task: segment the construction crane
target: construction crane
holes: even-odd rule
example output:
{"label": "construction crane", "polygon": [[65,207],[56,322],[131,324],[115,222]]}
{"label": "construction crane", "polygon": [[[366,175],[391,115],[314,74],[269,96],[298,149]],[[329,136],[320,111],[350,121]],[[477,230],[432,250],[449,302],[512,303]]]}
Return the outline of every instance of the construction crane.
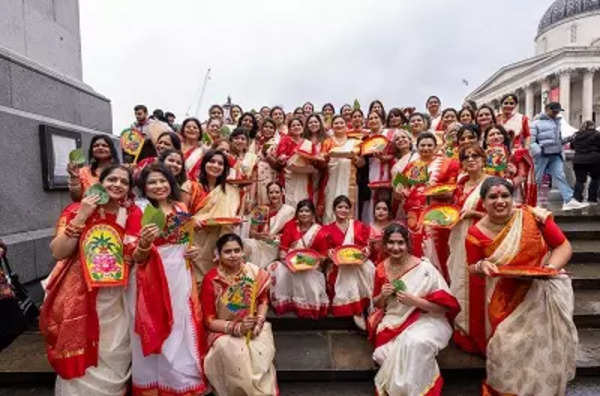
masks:
{"label": "construction crane", "polygon": [[[199,114],[203,100],[208,80],[210,80],[210,74],[211,70],[210,66],[207,70],[207,71],[203,80],[199,95],[193,115],[197,117],[201,116]],[[186,112],[186,116],[188,117],[192,115],[190,112],[193,104],[192,102],[188,108]]]}

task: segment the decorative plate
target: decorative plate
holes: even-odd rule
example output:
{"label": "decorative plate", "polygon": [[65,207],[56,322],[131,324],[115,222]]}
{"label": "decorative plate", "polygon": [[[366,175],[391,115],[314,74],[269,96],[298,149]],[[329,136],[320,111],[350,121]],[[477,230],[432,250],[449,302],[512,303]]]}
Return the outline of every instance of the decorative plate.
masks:
{"label": "decorative plate", "polygon": [[333,253],[332,261],[337,265],[358,265],[362,264],[367,258],[363,253],[360,247],[356,245],[344,245],[335,249]]}
{"label": "decorative plate", "polygon": [[389,143],[389,141],[383,136],[374,136],[364,140],[361,146],[361,155],[366,155],[373,154],[377,152],[381,152],[385,150]]}
{"label": "decorative plate", "polygon": [[317,267],[322,257],[318,252],[312,249],[297,249],[291,251],[286,255],[285,260],[286,265],[293,273],[302,271],[311,270]]}
{"label": "decorative plate", "polygon": [[218,226],[233,225],[237,225],[241,223],[241,219],[238,217],[219,217],[215,218],[207,219],[201,221],[202,226]]}
{"label": "decorative plate", "polygon": [[492,276],[499,277],[508,277],[531,278],[542,278],[553,277],[559,275],[560,271],[556,269],[545,267],[521,266],[499,266],[497,271],[500,271]]}
{"label": "decorative plate", "polygon": [[501,172],[507,168],[508,159],[508,155],[506,147],[502,145],[492,145],[486,149],[486,160],[485,167],[487,171]]}
{"label": "decorative plate", "polygon": [[424,225],[439,228],[452,228],[459,220],[460,214],[460,210],[458,207],[451,205],[433,205],[427,208],[426,208],[423,214],[422,221]]}
{"label": "decorative plate", "polygon": [[432,186],[431,186],[425,189],[424,194],[426,196],[434,196],[441,195],[454,192],[457,188],[456,184],[440,184]]}
{"label": "decorative plate", "polygon": [[126,129],[121,132],[120,140],[120,144],[123,151],[128,154],[132,155],[136,155],[141,149],[145,139],[143,135],[139,131],[135,129]]}
{"label": "decorative plate", "polygon": [[257,182],[257,179],[228,179],[227,178],[226,183],[239,186],[242,187],[251,185]]}
{"label": "decorative plate", "polygon": [[373,182],[368,184],[368,187],[372,189],[390,189],[393,187],[392,186],[390,181],[380,181],[378,182]]}
{"label": "decorative plate", "polygon": [[320,161],[324,162],[324,158],[318,155],[313,154],[303,150],[298,149],[296,152],[298,155],[307,160],[312,161]]}

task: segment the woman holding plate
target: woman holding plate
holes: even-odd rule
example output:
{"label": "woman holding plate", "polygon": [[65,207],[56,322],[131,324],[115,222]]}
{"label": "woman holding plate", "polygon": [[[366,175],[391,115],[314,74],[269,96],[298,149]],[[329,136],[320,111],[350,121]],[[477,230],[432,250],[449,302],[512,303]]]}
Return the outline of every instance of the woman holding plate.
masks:
{"label": "woman holding plate", "polygon": [[369,318],[370,339],[375,343],[373,359],[381,366],[375,378],[376,393],[381,396],[402,395],[441,395],[443,382],[435,356],[447,346],[452,334],[451,321],[460,309],[456,300],[451,294],[447,284],[434,266],[425,258],[421,259],[410,254],[410,241],[407,228],[397,224],[392,224],[383,231],[383,245],[387,258],[378,265],[375,274],[373,301],[377,309]]}
{"label": "woman holding plate", "polygon": [[[449,231],[423,226],[421,218],[427,205],[427,197],[424,192],[429,187],[444,184],[450,184],[455,183],[459,169],[458,161],[437,154],[437,142],[434,134],[430,132],[424,132],[417,138],[417,148],[419,155],[419,159],[409,163],[404,172],[402,178],[404,202],[404,208],[407,218],[407,225],[411,233],[411,244],[413,248],[413,253],[418,257],[426,256],[439,269],[445,279],[449,279],[446,264],[448,253],[448,241]],[[430,198],[431,203],[450,201],[451,193],[444,196]]]}
{"label": "woman holding plate", "polygon": [[[325,275],[320,271],[320,258],[318,252],[327,249],[324,234],[320,233],[321,227],[316,221],[316,212],[315,207],[311,200],[303,200],[298,203],[295,218],[286,224],[282,233],[279,254],[280,260],[272,263],[269,268],[273,281],[270,297],[272,307],[278,315],[293,311],[298,317],[316,319],[326,316],[328,312],[329,300],[326,289]],[[290,269],[290,265],[294,266],[298,262],[308,268]],[[294,256],[294,252],[299,252],[300,256]]]}
{"label": "woman holding plate", "polygon": [[403,208],[401,204],[402,198],[402,184],[394,182],[398,176],[404,173],[404,171],[410,162],[416,159],[418,154],[413,151],[413,145],[411,136],[409,132],[404,130],[399,130],[399,132],[394,143],[396,147],[396,153],[393,165],[391,171],[391,176],[393,192],[393,202],[394,213],[393,217],[397,220],[406,223],[406,216]]}
{"label": "woman holding plate", "polygon": [[[201,282],[202,277],[214,266],[214,246],[219,236],[232,231],[232,226],[240,219],[236,217],[240,206],[240,196],[239,189],[225,182],[230,169],[226,154],[220,151],[210,150],[204,156],[201,163],[199,181],[203,197],[198,209],[193,215],[199,229],[193,237],[195,246],[199,248],[201,252],[198,259],[194,263],[197,281]],[[226,222],[214,223],[214,219],[224,219]]]}
{"label": "woman holding plate", "polygon": [[[357,169],[365,165],[365,159],[359,156],[360,148],[360,141],[355,139],[348,138],[346,131],[346,123],[342,116],[338,115],[332,119],[333,135],[323,142],[321,152],[327,164],[327,173],[321,187],[319,203],[321,203],[324,210],[323,222],[328,223],[335,220],[335,216],[333,208],[333,202],[336,197],[343,195],[350,197],[352,206],[356,209],[358,202]],[[356,212],[354,218],[358,217]]]}
{"label": "woman holding plate", "polygon": [[269,206],[260,205],[255,207],[251,213],[249,238],[244,240],[246,257],[261,268],[266,268],[270,263],[278,258],[279,243],[282,231],[284,227],[294,216],[295,211],[293,207],[284,203],[284,194],[282,186],[276,182],[270,182],[266,188],[270,202]]}
{"label": "woman holding plate", "polygon": [[[181,203],[177,183],[171,173],[163,164],[157,163],[144,168],[140,176],[140,188],[145,199],[137,202],[144,212],[151,210],[162,212],[162,220],[145,225],[142,229],[134,258],[139,265],[134,271],[135,275],[129,282],[128,295],[130,314],[135,318],[145,315],[149,307],[153,310],[162,308],[165,312],[161,325],[165,328],[160,337],[155,336],[156,327],[135,324],[131,329],[133,395],[157,394],[166,389],[173,395],[203,394],[210,388],[204,379],[201,363],[204,346],[204,335],[199,295],[193,269],[188,263],[197,261],[201,253],[199,249],[190,245],[190,234],[193,223],[190,219],[185,206]],[[140,283],[152,271],[161,281],[148,287],[140,287]],[[163,301],[156,301],[158,295]]]}
{"label": "woman holding plate", "polygon": [[[335,264],[330,266],[327,277],[329,292],[331,299],[331,313],[335,316],[354,316],[358,326],[364,329],[364,319],[362,315],[371,305],[371,299],[373,287],[373,277],[375,268],[373,264],[368,258],[371,252],[369,246],[370,228],[357,220],[353,220],[351,215],[352,211],[351,201],[348,196],[337,196],[333,203],[334,212],[336,217],[335,221],[322,227],[320,232],[326,240],[325,244],[320,246],[321,254],[328,255]],[[357,261],[352,264],[343,263],[335,257],[336,248],[342,247],[351,245],[357,249]]]}
{"label": "woman holding plate", "polygon": [[485,355],[485,339],[479,336],[484,325],[485,293],[485,282],[483,278],[468,272],[465,245],[468,229],[486,214],[480,195],[481,186],[489,176],[484,172],[485,154],[478,143],[461,147],[459,154],[462,169],[466,174],[459,179],[454,195],[454,202],[461,208],[459,221],[451,230],[448,242],[450,249],[448,261],[448,268],[452,293],[457,299],[461,307],[461,311],[454,320],[454,340],[459,347],[467,352]]}
{"label": "woman holding plate", "polygon": [[185,169],[188,174],[188,177],[195,179],[197,178],[197,171],[200,162],[205,150],[201,144],[202,132],[202,127],[200,121],[195,118],[186,118],[183,122],[181,128],[181,148],[185,158]]}
{"label": "woman holding plate", "polygon": [[[482,336],[487,339],[486,354],[487,378],[483,385],[483,394],[513,394],[560,395],[565,394],[567,382],[575,376],[576,361],[577,331],[573,321],[573,292],[570,278],[561,271],[572,255],[572,247],[547,210],[525,206],[516,209],[513,205],[513,185],[505,179],[490,176],[483,184],[480,190],[480,196],[487,214],[469,229],[466,241],[467,258],[469,272],[484,277],[486,284],[485,332]],[[534,276],[543,273],[542,279]]]}
{"label": "woman holding plate", "polygon": [[[132,177],[128,168],[118,165],[109,165],[99,176],[99,182],[103,188],[94,187],[95,193],[84,196],[80,202],[70,204],[63,211],[57,223],[55,235],[50,244],[52,255],[58,261],[48,278],[45,288],[46,295],[40,313],[40,329],[45,339],[48,360],[57,374],[55,394],[60,395],[75,395],[96,394],[101,390],[103,395],[121,396],[125,393],[131,373],[130,368],[131,360],[129,326],[130,319],[125,309],[125,292],[136,239],[140,229],[141,211],[126,199],[133,185]],[[100,244],[96,241],[98,237],[102,238]],[[158,308],[150,314],[160,312]]]}
{"label": "woman holding plate", "polygon": [[225,234],[219,238],[216,244],[218,255],[218,265],[209,271],[203,281],[201,291],[201,299],[205,325],[208,331],[207,344],[208,349],[204,362],[205,373],[216,394],[220,396],[237,395],[251,395],[274,396],[279,395],[274,365],[275,347],[270,324],[265,321],[268,308],[268,296],[271,279],[267,272],[250,263],[244,261],[244,248],[241,240],[236,234]]}

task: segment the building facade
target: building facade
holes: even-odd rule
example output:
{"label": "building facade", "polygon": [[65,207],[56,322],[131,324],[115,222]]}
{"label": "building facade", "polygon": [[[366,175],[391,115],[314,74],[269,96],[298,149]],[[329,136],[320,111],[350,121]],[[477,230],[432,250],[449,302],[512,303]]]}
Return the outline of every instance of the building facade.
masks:
{"label": "building facade", "polygon": [[485,103],[499,109],[501,97],[508,93],[515,93],[519,98],[520,112],[531,118],[542,111],[544,105],[551,101],[559,101],[565,110],[563,117],[572,125],[578,128],[583,120],[599,121],[600,113],[600,0],[554,0],[539,22],[537,35],[535,39],[535,56],[503,67],[474,91],[466,98],[476,101],[478,105]]}

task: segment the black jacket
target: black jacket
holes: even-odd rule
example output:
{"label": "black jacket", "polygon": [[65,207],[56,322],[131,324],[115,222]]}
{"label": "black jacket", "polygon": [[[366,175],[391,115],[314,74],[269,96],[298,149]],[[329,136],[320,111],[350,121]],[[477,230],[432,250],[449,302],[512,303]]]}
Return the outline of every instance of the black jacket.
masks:
{"label": "black jacket", "polygon": [[596,164],[600,167],[600,132],[591,128],[590,130],[579,131],[574,134],[570,140],[571,142],[571,147],[575,152],[573,163],[576,164]]}

